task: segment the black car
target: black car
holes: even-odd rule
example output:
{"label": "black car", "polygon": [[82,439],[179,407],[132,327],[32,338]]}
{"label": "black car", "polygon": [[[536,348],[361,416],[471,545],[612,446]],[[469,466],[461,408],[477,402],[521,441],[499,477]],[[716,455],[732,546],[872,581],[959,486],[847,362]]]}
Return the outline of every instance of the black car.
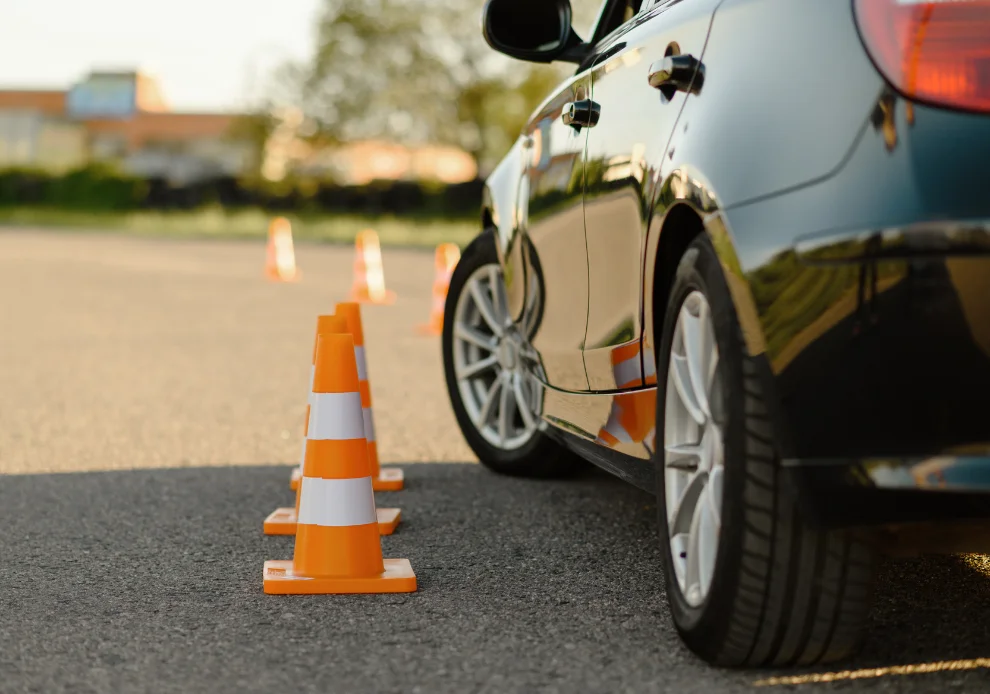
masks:
{"label": "black car", "polygon": [[878,554],[987,551],[990,541],[990,1],[887,0],[606,0],[591,31],[574,30],[568,0],[488,0],[483,13],[483,33],[492,48],[524,61],[573,63],[575,73],[537,108],[520,137],[486,182],[481,233],[466,249],[452,279],[445,309],[443,352],[449,394],[463,434],[483,464],[500,473],[525,476],[566,476],[587,460],[657,495],[667,599],[676,625],[687,646],[709,662],[740,667],[836,661],[854,651],[863,633]]}

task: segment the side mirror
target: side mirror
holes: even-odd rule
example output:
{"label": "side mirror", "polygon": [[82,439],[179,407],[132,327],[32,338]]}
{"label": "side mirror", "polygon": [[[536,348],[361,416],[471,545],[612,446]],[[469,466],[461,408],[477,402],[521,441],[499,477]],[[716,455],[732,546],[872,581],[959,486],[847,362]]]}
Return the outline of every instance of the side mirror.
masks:
{"label": "side mirror", "polygon": [[557,60],[580,63],[584,56],[583,42],[572,30],[572,12],[569,0],[487,0],[482,13],[482,32],[487,43],[493,49],[511,57],[531,62],[548,63]]}

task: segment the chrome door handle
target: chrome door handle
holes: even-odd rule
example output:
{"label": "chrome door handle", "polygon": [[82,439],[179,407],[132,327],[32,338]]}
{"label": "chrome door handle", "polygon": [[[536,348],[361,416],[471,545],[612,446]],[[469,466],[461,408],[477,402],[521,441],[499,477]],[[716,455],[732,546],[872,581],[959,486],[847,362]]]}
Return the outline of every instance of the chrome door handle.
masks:
{"label": "chrome door handle", "polygon": [[600,105],[589,99],[579,101],[566,103],[563,108],[562,116],[562,120],[564,124],[577,128],[586,127],[593,127],[598,123],[600,116]]}
{"label": "chrome door handle", "polygon": [[[665,92],[682,91],[694,93],[699,93],[704,83],[704,65],[690,54],[668,56],[649,65],[648,82],[650,86]],[[666,95],[670,97],[672,93]]]}

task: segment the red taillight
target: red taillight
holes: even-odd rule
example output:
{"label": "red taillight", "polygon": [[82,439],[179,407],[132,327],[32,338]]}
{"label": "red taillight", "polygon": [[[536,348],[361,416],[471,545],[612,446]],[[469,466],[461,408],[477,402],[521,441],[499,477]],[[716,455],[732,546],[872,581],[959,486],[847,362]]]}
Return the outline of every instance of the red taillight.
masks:
{"label": "red taillight", "polygon": [[990,111],[990,0],[943,0],[935,2],[924,2],[916,0],[854,0],[856,17],[866,48],[882,73],[894,87],[909,97],[934,104],[970,110]]}

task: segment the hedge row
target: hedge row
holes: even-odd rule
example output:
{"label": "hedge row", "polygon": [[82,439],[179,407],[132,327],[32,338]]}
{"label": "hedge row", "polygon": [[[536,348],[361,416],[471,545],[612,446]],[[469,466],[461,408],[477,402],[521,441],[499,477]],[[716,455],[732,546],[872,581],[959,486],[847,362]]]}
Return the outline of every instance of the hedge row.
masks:
{"label": "hedge row", "polygon": [[342,186],[324,181],[308,179],[282,181],[276,184],[265,181],[225,177],[179,187],[161,179],[143,179],[127,176],[99,166],[91,166],[61,175],[23,169],[0,170],[0,206],[37,206],[96,211],[121,210],[188,210],[207,205],[218,205],[229,208],[256,207],[276,211],[343,213],[376,215],[473,216],[477,214],[481,199],[482,181],[476,180],[461,184],[441,185],[408,181],[382,181],[363,186]]}

